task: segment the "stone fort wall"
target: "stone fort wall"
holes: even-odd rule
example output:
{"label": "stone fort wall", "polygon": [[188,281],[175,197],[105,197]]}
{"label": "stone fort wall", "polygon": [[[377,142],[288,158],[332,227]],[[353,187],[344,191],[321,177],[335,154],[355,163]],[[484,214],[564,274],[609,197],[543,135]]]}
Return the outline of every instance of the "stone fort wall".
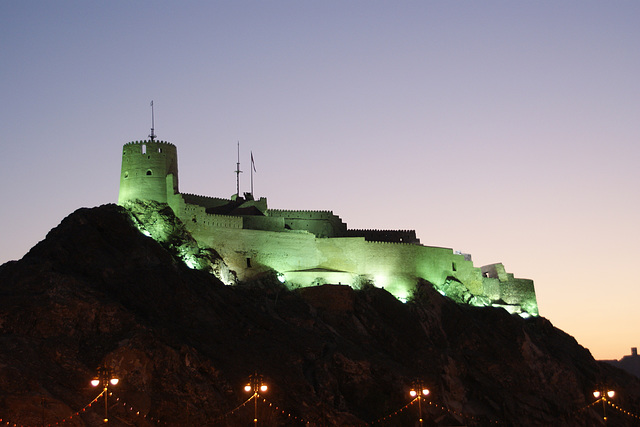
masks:
{"label": "stone fort wall", "polygon": [[[146,199],[166,203],[168,194],[178,193],[178,181],[177,150],[174,144],[162,141],[136,141],[123,145],[119,198],[118,203],[122,204],[125,200]],[[167,181],[168,176],[171,180]]]}
{"label": "stone fort wall", "polygon": [[460,255],[455,255],[450,249],[395,243],[366,241],[364,237],[320,238],[306,231],[278,232],[245,229],[240,232],[229,228],[211,228],[188,223],[188,229],[198,241],[217,250],[223,257],[231,269],[237,272],[239,279],[244,280],[258,277],[270,268],[283,274],[292,286],[308,286],[318,283],[334,283],[330,277],[341,274],[343,284],[354,285],[357,278],[364,277],[402,299],[408,297],[419,276],[433,283],[442,283],[449,277],[455,277],[476,293],[483,294],[481,271]]}
{"label": "stone fort wall", "polygon": [[363,237],[369,241],[393,242],[400,243],[405,243],[420,244],[420,240],[416,236],[415,230],[372,230],[368,229],[366,230],[348,229],[346,233],[346,237]]}
{"label": "stone fort wall", "polygon": [[340,237],[345,235],[347,228],[346,224],[336,215],[331,211],[284,210],[269,209],[267,215],[272,218],[283,218],[285,229],[294,230],[305,230],[310,232],[319,237]]}
{"label": "stone fort wall", "polygon": [[223,228],[233,230],[238,230],[243,228],[243,218],[238,216],[220,215],[207,213],[205,206],[197,204],[186,203],[185,198],[191,198],[192,194],[186,197],[181,194],[174,194],[169,197],[168,203],[176,215],[187,227],[191,231],[200,235],[205,234],[211,230],[218,228]]}
{"label": "stone fort wall", "polygon": [[[289,230],[284,228],[284,217],[264,218],[279,221],[281,229],[275,231],[262,229],[248,228],[242,224],[249,218],[209,214],[204,207],[188,204],[178,193],[170,204],[197,241],[218,251],[242,281],[258,277],[271,269],[281,272],[293,286],[309,286],[320,281],[330,284],[338,272],[342,283],[353,285],[358,278],[364,277],[402,298],[406,298],[419,277],[436,284],[444,282],[447,278],[452,277],[462,282],[473,294],[484,295],[482,272],[461,254],[455,254],[451,249],[425,246],[407,243],[369,241],[364,236],[324,238],[306,230]],[[331,212],[319,212],[317,218],[327,217]],[[313,212],[302,212],[312,218]]]}
{"label": "stone fort wall", "polygon": [[461,283],[468,295],[476,296],[487,304],[510,306],[526,306],[529,313],[537,315],[537,304],[532,280],[516,279],[500,263],[480,268],[474,267],[469,256],[457,253],[450,249],[421,245],[413,230],[349,230],[344,222],[331,211],[277,210],[267,208],[266,199],[246,201],[255,214],[237,215],[213,213],[229,204],[231,200],[178,192],[177,151],[174,145],[164,142],[138,141],[124,145],[119,203],[137,199],[150,200],[168,204],[200,244],[215,249],[241,280],[256,278],[268,271],[274,270],[284,275],[290,286],[307,286],[326,283],[341,283],[353,285],[364,279],[386,289],[400,299],[406,299],[420,277],[443,289],[451,283]]}

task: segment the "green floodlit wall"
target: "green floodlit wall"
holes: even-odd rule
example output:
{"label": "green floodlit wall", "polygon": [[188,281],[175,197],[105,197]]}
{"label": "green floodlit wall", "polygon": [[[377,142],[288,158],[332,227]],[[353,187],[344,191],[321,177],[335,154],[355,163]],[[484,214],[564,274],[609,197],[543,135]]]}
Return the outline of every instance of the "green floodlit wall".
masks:
{"label": "green floodlit wall", "polygon": [[[461,254],[454,253],[451,249],[412,244],[368,241],[363,237],[342,237],[322,238],[304,230],[288,230],[284,228],[283,217],[244,217],[207,214],[204,207],[186,203],[182,195],[176,194],[169,197],[169,204],[197,241],[218,251],[230,268],[237,273],[239,280],[250,280],[272,269],[284,275],[288,284],[294,287],[304,287],[327,283],[356,285],[363,279],[387,290],[401,300],[406,300],[414,289],[417,278],[422,278],[437,286],[453,279],[461,282],[471,295],[484,298],[484,305],[499,305],[511,310],[518,306],[532,315],[538,314],[533,280],[519,279],[506,272],[502,263],[477,268]],[[322,212],[316,217],[309,215],[314,220],[333,213]]]}
{"label": "green floodlit wall", "polygon": [[338,216],[329,211],[307,211],[285,210],[270,209],[268,212],[270,218],[281,218],[284,222],[285,226],[293,230],[305,230],[314,234],[318,237],[335,237],[344,236],[347,231],[347,227]]}
{"label": "green floodlit wall", "polygon": [[123,150],[118,203],[122,204],[127,201],[132,201],[136,199],[157,201],[163,203],[167,203],[167,196],[178,192],[178,182],[177,151],[174,145],[166,142],[156,141],[136,141],[124,145]]}
{"label": "green floodlit wall", "polygon": [[[226,205],[230,200],[212,197],[178,193],[177,151],[175,145],[164,142],[140,141],[124,144],[118,204],[139,199],[167,203],[201,247],[210,247],[219,252],[230,269],[236,272],[238,279],[245,280],[255,278],[268,271],[274,270],[283,275],[290,287],[303,287],[327,283],[355,285],[366,282],[382,287],[403,301],[410,296],[418,278],[426,279],[442,292],[457,300],[472,304],[501,306],[512,312],[525,311],[533,315],[538,314],[534,285],[532,280],[514,278],[513,274],[507,273],[501,263],[476,268],[470,260],[448,248],[421,246],[413,231],[381,230],[349,230],[339,217],[328,211],[267,210],[266,198],[255,201],[267,215],[238,216],[206,213],[206,210]],[[378,237],[386,238],[391,233],[396,242],[372,241]],[[406,238],[413,243],[397,243]]]}
{"label": "green floodlit wall", "polygon": [[482,293],[482,279],[480,269],[473,267],[472,263],[449,249],[398,243],[368,242],[362,237],[334,238],[317,238],[314,234],[302,231],[270,231],[242,229],[240,217],[235,217],[235,226],[214,226],[216,216],[193,211],[191,206],[184,206],[186,218],[197,219],[185,221],[187,228],[197,240],[219,252],[232,270],[236,271],[240,280],[247,280],[258,276],[270,268],[284,274],[288,282],[295,286],[310,286],[318,283],[318,278],[325,283],[336,283],[353,284],[358,277],[362,276],[371,280],[376,286],[383,287],[403,301],[409,296],[418,276],[436,284],[441,284],[449,277],[455,277],[466,285],[472,293]]}

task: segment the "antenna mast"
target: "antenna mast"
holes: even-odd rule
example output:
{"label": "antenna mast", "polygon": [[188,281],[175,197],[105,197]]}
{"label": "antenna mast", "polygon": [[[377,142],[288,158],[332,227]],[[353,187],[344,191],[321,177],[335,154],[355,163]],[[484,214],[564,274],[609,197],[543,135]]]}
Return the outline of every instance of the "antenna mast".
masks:
{"label": "antenna mast", "polygon": [[240,169],[240,157],[239,146],[239,142],[238,140],[237,147],[237,165],[235,173],[236,173],[237,177],[237,190],[236,194],[239,198],[240,195],[239,190],[239,176],[242,172]]}
{"label": "antenna mast", "polygon": [[253,173],[256,172],[255,164],[252,152],[251,153],[251,193],[253,197],[254,192],[253,179]]}
{"label": "antenna mast", "polygon": [[152,143],[156,137],[155,133],[154,132],[154,116],[153,99],[150,104],[151,107],[152,117],[151,133],[149,136],[149,138],[151,139]]}

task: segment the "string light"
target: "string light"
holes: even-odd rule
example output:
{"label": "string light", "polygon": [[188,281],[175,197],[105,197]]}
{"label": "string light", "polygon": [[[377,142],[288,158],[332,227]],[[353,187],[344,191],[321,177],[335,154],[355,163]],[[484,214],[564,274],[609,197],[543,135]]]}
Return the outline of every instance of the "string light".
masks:
{"label": "string light", "polygon": [[401,408],[397,410],[392,413],[380,418],[377,420],[371,423],[372,424],[378,423],[397,415],[403,411],[410,406],[413,405],[416,400],[420,398],[421,397],[417,397],[405,405]]}
{"label": "string light", "polygon": [[611,401],[603,397],[605,403],[612,407],[623,414],[637,419],[640,419],[639,415],[626,410],[620,407]]}
{"label": "string light", "polygon": [[[67,420],[71,420],[74,416],[78,416],[81,412],[85,412],[87,408],[91,407],[104,393],[104,390],[99,394],[90,402],[81,409],[62,419],[54,423],[47,424],[47,427],[52,427],[53,425],[57,425],[61,423],[65,423]],[[0,418],[0,423],[5,421],[5,425],[9,425],[14,427],[18,427],[18,424],[7,421]],[[21,424],[20,423],[19,427],[30,427]],[[41,426],[41,424],[38,425]]]}
{"label": "string light", "polygon": [[254,394],[249,398],[245,401],[233,409],[222,415],[214,419],[213,421],[216,421],[221,420],[232,414],[236,412],[240,409],[245,406],[250,402],[257,396]]}
{"label": "string light", "polygon": [[[100,399],[104,395],[105,391],[104,390],[90,402],[81,409],[70,415],[53,423],[47,424],[47,427],[51,427],[65,423],[73,419],[73,417],[78,416],[83,412],[84,412]],[[148,419],[159,424],[167,424],[159,420],[159,419],[145,415],[143,417]],[[130,411],[133,412],[134,408],[123,401],[123,406],[127,407],[128,405]],[[6,421],[6,425],[17,427],[19,426],[17,424]],[[140,415],[140,411],[136,411],[136,415]],[[117,396],[116,400],[117,402],[121,399]],[[31,427],[29,426],[21,425],[19,427]],[[0,423],[4,421],[0,418]],[[32,427],[38,427],[42,425],[40,424],[37,426]],[[114,395],[111,392],[110,395]]]}
{"label": "string light", "polygon": [[280,408],[276,405],[268,401],[257,393],[256,394],[257,397],[261,397],[263,399],[263,403],[268,403],[269,407],[273,407],[277,411],[281,411],[281,414],[286,415],[288,416],[286,417],[292,418],[301,422],[305,422],[305,420],[301,418],[291,414]]}
{"label": "string light", "polygon": [[615,409],[621,413],[628,416],[633,418],[640,419],[640,415],[627,410],[617,405],[608,399],[603,395],[599,399],[573,412],[579,412],[584,411],[599,403],[603,401],[608,405]]}
{"label": "string light", "polygon": [[[244,407],[254,399],[259,398],[277,413],[304,423],[305,420],[282,409],[257,393],[256,393],[236,407],[211,421],[215,422],[223,419],[233,414]],[[621,414],[640,420],[640,415],[623,408],[602,395],[600,398],[574,411],[576,413],[584,411],[603,401],[609,406],[613,408]],[[458,416],[477,421],[482,420],[494,424],[500,424],[499,421],[462,413],[451,409],[432,401],[428,401],[427,404],[436,408]],[[104,395],[105,389],[81,409],[64,418],[52,423],[47,424],[47,427],[51,427],[65,423],[84,412],[100,399]],[[409,407],[415,404],[423,396],[418,396],[402,407],[370,423],[371,425],[381,423],[399,415]],[[0,424],[15,427],[31,427],[20,424],[14,423],[0,417]],[[140,411],[123,401],[122,406],[136,416],[140,416]],[[167,424],[156,417],[152,417],[146,414],[141,416],[157,424]],[[117,403],[121,400],[118,396],[116,398]]]}
{"label": "string light", "polygon": [[[436,408],[447,412],[456,415],[469,419],[478,421],[482,419],[484,422],[488,422],[494,424],[500,424],[500,421],[495,420],[487,419],[483,417],[479,417],[472,415],[466,414],[452,410],[442,405],[440,405],[432,401],[425,402]],[[401,408],[393,412],[370,423],[373,424],[380,423],[400,414],[403,411],[418,401],[418,399],[423,399],[423,396],[418,396],[410,402]]]}
{"label": "string light", "polygon": [[[134,415],[139,416],[140,416],[140,411],[134,409],[134,407],[130,405],[125,402],[122,402],[123,406],[126,410],[127,406],[129,410],[133,415],[134,411],[136,411]],[[162,422],[160,419],[152,417],[153,416],[148,416],[148,414],[144,414],[142,417],[150,420],[157,423],[158,424],[162,424],[166,425],[166,422]],[[116,397],[116,402],[119,402],[121,399],[118,397]]]}

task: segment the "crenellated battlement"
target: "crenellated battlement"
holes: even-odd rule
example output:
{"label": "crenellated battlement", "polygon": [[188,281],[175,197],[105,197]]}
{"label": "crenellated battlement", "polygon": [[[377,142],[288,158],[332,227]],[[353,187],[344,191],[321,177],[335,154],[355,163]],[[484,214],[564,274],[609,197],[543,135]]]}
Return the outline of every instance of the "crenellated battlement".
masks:
{"label": "crenellated battlement", "polygon": [[176,147],[174,144],[166,141],[146,140],[142,140],[138,141],[132,141],[124,144],[125,146],[136,145],[150,144],[167,145],[171,146]]}
{"label": "crenellated battlement", "polygon": [[164,141],[158,141],[144,140],[142,141],[134,141],[124,144],[123,149],[123,155],[133,155],[140,154],[149,156],[158,154],[163,155],[168,154],[173,156],[177,156],[177,149],[174,144]]}
{"label": "crenellated battlement", "polygon": [[198,195],[191,193],[180,193],[183,197],[186,203],[194,204],[199,205],[205,207],[217,206],[221,204],[228,203],[230,199],[219,198],[210,196],[206,196]]}
{"label": "crenellated battlement", "polygon": [[327,210],[293,210],[273,209],[269,209],[269,214],[274,214],[280,216],[286,216],[294,214],[307,215],[323,215],[327,217],[334,216],[333,211]]}
{"label": "crenellated battlement", "polygon": [[232,229],[242,229],[243,220],[241,216],[223,215],[207,213],[204,207],[202,206],[190,204],[185,204],[181,212],[179,210],[178,215],[182,220],[184,222],[192,227],[196,227],[200,229],[206,229],[209,227]]}
{"label": "crenellated battlement", "polygon": [[365,243],[368,244],[374,244],[393,245],[415,245],[414,243],[404,242],[389,241],[375,240],[369,240],[365,239]]}
{"label": "crenellated battlement", "polygon": [[122,164],[120,180],[119,203],[136,200],[136,199],[166,203],[170,196],[178,192],[178,182],[177,149],[175,145],[165,141],[143,140],[130,142],[123,145],[122,154]]}
{"label": "crenellated battlement", "polygon": [[119,200],[120,205],[139,200],[148,200],[168,204],[201,248],[212,248],[220,254],[227,268],[235,273],[240,280],[252,280],[274,270],[290,287],[312,286],[322,283],[344,283],[356,286],[364,276],[377,286],[382,287],[403,301],[410,296],[418,281],[425,280],[433,284],[434,288],[458,302],[476,305],[496,305],[517,313],[537,314],[537,303],[532,280],[515,278],[500,265],[485,266],[481,269],[473,266],[470,256],[454,253],[452,249],[422,245],[414,230],[372,229],[348,229],[347,224],[331,210],[306,210],[268,209],[266,197],[256,199],[251,195],[222,198],[178,192],[177,147],[172,143],[150,139],[130,142],[123,145]]}
{"label": "crenellated battlement", "polygon": [[347,231],[352,232],[385,232],[404,233],[415,233],[415,230],[406,230],[376,229],[350,229]]}
{"label": "crenellated battlement", "polygon": [[364,230],[348,229],[346,232],[346,236],[351,237],[363,237],[368,241],[392,242],[401,243],[420,244],[420,242],[416,235],[415,230],[382,230],[368,229]]}
{"label": "crenellated battlement", "polygon": [[331,211],[305,210],[268,210],[267,215],[272,218],[283,218],[285,227],[291,230],[301,230],[310,232],[319,237],[343,237],[347,229],[346,225],[341,219]]}

